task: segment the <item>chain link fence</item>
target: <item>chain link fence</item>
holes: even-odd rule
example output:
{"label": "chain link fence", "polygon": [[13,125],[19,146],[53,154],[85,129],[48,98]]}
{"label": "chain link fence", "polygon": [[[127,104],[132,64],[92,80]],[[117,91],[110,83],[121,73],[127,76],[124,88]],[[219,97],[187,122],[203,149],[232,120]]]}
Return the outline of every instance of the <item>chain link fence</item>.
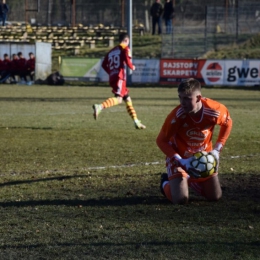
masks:
{"label": "chain link fence", "polygon": [[[198,0],[194,1],[184,0],[175,0],[175,17],[173,23],[173,33],[170,35],[164,34],[165,30],[163,23],[162,46],[161,57],[166,58],[194,58],[201,57],[207,52],[232,43],[238,43],[250,37],[251,34],[259,33],[260,29],[260,4],[259,0],[224,0],[220,1],[210,0]],[[9,22],[26,22],[40,26],[52,25],[70,26],[75,17],[76,24],[81,24],[86,26],[103,24],[105,26],[112,26],[120,28],[126,28],[127,24],[128,0],[112,0],[108,1],[98,0],[93,1],[87,0],[75,0],[75,14],[73,11],[72,4],[72,0],[8,0],[7,2],[10,8],[8,19]],[[151,25],[150,8],[154,0],[133,0],[133,26],[143,26],[146,34],[151,34]]]}
{"label": "chain link fence", "polygon": [[199,15],[197,14],[198,19],[187,17],[185,13],[180,17],[181,19],[174,25],[174,29],[171,35],[162,34],[162,52],[161,56],[164,58],[199,58],[204,56],[207,52],[221,48],[221,47],[239,43],[247,40],[254,34],[260,33],[260,4],[247,4],[249,3],[238,6],[228,7],[206,6],[203,12]]}
{"label": "chain link fence", "polygon": [[[10,10],[8,17],[9,22],[27,22],[45,26],[48,25],[63,25],[68,26],[72,24],[73,9],[71,0],[7,0]],[[75,0],[75,20],[76,24],[82,24],[86,26],[102,24],[106,26],[109,25],[113,25],[117,27],[122,27],[126,26],[127,20],[127,0],[118,0],[104,1],[98,0],[94,1],[80,0]],[[149,10],[153,0],[141,1],[135,0],[133,4],[133,20],[135,24],[140,24],[147,25],[149,31]]]}

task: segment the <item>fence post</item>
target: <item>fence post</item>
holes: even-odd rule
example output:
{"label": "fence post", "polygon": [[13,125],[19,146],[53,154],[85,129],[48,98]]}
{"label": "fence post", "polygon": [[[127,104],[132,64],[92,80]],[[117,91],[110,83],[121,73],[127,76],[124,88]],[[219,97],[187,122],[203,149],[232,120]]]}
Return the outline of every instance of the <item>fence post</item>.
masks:
{"label": "fence post", "polygon": [[71,0],[71,25],[73,28],[76,24],[76,18],[75,20],[76,16],[76,4],[75,0]]}
{"label": "fence post", "polygon": [[[133,53],[132,46],[133,37],[131,36],[133,35],[132,32],[133,23],[132,22],[132,0],[128,0],[128,21],[127,26],[128,34],[130,38],[129,46],[131,51],[131,55]],[[132,85],[132,69],[131,71],[128,67],[127,70],[127,77],[128,85]]]}
{"label": "fence post", "polygon": [[239,7],[238,0],[236,0],[236,44],[238,41],[239,27]]}
{"label": "fence post", "polygon": [[206,54],[207,50],[207,25],[208,11],[208,7],[206,4],[205,9],[205,23],[204,38],[205,38],[204,43],[204,47],[205,49],[204,50]]}

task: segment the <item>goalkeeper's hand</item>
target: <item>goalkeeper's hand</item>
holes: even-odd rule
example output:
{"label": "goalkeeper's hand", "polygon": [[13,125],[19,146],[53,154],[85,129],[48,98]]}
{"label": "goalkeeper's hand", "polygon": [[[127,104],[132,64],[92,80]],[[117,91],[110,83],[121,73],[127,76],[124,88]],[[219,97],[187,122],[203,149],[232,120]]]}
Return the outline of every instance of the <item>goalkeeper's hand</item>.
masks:
{"label": "goalkeeper's hand", "polygon": [[223,148],[223,145],[220,143],[216,143],[212,151],[208,152],[213,155],[217,161],[217,163],[219,163],[219,159],[220,153]]}
{"label": "goalkeeper's hand", "polygon": [[175,166],[183,168],[187,173],[189,169],[190,168],[192,167],[191,164],[192,159],[193,161],[193,156],[190,157],[186,159],[182,159],[179,155],[175,155],[172,159],[172,162]]}
{"label": "goalkeeper's hand", "polygon": [[211,154],[212,154],[218,163],[219,160],[219,158],[220,152],[218,150],[214,149],[208,153]]}
{"label": "goalkeeper's hand", "polygon": [[212,155],[213,155],[216,160],[216,167],[215,171],[218,172],[219,165],[220,151],[222,150],[219,150],[215,148],[216,149],[214,149],[208,153]]}
{"label": "goalkeeper's hand", "polygon": [[177,167],[180,167],[185,170],[188,174],[194,178],[200,178],[201,176],[201,171],[198,169],[191,166],[191,161],[195,158],[192,156],[186,159],[182,159],[179,155],[175,155],[172,159],[173,164]]}
{"label": "goalkeeper's hand", "polygon": [[188,173],[191,177],[196,178],[200,178],[201,176],[201,170],[197,168],[191,167],[190,167],[188,171]]}

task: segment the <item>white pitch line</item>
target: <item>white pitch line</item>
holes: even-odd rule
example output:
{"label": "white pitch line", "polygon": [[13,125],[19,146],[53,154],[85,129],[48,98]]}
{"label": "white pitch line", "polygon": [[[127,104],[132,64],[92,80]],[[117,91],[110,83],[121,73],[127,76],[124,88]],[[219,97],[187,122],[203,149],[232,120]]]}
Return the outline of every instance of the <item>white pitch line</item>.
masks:
{"label": "white pitch line", "polygon": [[97,170],[101,169],[116,168],[125,168],[134,167],[142,165],[148,166],[149,165],[158,165],[164,163],[162,162],[145,162],[145,163],[129,164],[125,165],[109,166],[91,167],[85,168],[87,170]]}
{"label": "white pitch line", "polygon": [[[114,169],[127,168],[140,166],[159,165],[165,164],[165,161],[158,161],[154,162],[142,162],[134,164],[117,165],[105,166],[88,167],[79,169],[60,170],[50,170],[46,169],[45,171],[37,172],[42,174],[49,173],[66,173],[73,172],[78,171],[76,172],[82,171],[101,170],[111,169],[114,168]],[[226,157],[221,157],[221,160],[236,159],[250,157],[256,157],[260,156],[260,154],[252,154],[248,155],[241,155]],[[17,175],[21,173],[17,172],[14,172],[16,173],[12,175]],[[1,173],[0,176],[3,176]]]}
{"label": "white pitch line", "polygon": [[[143,162],[135,164],[122,165],[112,166],[102,166],[92,167],[84,168],[84,170],[100,170],[112,168],[123,168],[134,167],[144,165],[144,166],[155,165],[165,164],[165,161],[160,161],[162,162],[156,161],[158,162]],[[250,157],[255,157],[260,156],[260,154],[252,154],[250,155],[242,155],[226,157],[221,157],[221,161],[223,158],[224,160],[231,159],[236,159]]]}

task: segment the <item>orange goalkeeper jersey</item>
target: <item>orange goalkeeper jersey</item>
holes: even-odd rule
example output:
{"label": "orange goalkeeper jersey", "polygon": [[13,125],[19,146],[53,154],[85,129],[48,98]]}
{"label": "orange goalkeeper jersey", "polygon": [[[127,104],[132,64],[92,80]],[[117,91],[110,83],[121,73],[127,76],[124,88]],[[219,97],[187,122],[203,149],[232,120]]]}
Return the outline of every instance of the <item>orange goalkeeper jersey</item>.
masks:
{"label": "orange goalkeeper jersey", "polygon": [[167,157],[171,158],[177,153],[184,158],[188,158],[196,152],[205,150],[206,151],[212,151],[212,140],[214,127],[219,124],[220,128],[217,140],[216,142],[224,145],[230,133],[232,126],[232,121],[228,109],[223,104],[208,98],[201,98],[202,106],[202,112],[201,117],[196,120],[192,119],[189,114],[185,113],[181,106],[182,105],[177,106],[167,117],[157,138],[157,144]]}

